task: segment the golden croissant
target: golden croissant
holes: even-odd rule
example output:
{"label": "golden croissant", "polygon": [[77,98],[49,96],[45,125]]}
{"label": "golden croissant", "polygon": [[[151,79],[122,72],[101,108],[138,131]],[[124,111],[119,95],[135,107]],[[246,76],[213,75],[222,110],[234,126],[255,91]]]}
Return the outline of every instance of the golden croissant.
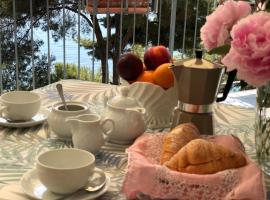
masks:
{"label": "golden croissant", "polygon": [[215,173],[227,169],[237,168],[246,165],[246,160],[243,154],[239,152],[234,152],[220,145],[201,139],[196,139],[191,141],[177,152],[169,161],[164,164],[171,169],[176,171],[197,174],[208,174]]}
{"label": "golden croissant", "polygon": [[200,137],[199,134],[200,134],[199,131],[196,126],[191,123],[186,123],[179,125],[176,127],[170,132],[164,136],[163,141],[161,157],[160,160],[162,165],[163,164],[167,161],[170,160],[173,155],[178,152],[179,148],[180,149],[192,140]]}

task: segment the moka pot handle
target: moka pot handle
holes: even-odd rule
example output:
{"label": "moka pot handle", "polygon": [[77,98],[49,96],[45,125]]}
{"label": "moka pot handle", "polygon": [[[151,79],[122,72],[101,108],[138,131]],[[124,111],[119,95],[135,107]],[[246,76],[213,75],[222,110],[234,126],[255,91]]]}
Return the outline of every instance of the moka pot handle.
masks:
{"label": "moka pot handle", "polygon": [[228,72],[228,76],[227,80],[222,96],[217,98],[216,101],[216,102],[220,102],[225,100],[227,98],[228,94],[229,93],[234,80],[235,80],[236,74],[237,74],[237,70],[235,68],[235,70]]}

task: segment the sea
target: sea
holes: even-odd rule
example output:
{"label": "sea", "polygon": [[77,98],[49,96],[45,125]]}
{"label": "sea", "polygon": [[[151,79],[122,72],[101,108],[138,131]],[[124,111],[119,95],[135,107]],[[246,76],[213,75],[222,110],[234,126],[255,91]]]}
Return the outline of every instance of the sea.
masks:
{"label": "sea", "polygon": [[[94,61],[94,66],[93,63],[93,56],[88,54],[89,50],[88,50],[81,46],[80,49],[80,55],[78,55],[78,43],[73,39],[71,35],[67,34],[65,38],[65,63],[68,64],[73,64],[78,65],[78,60],[80,57],[80,66],[85,68],[89,68],[91,72],[94,68],[94,72],[96,75],[99,71],[100,73],[101,65],[101,61],[95,58]],[[55,61],[51,64],[58,63],[64,63],[64,43],[63,39],[56,41],[52,38],[51,31],[50,33],[50,54],[55,57]],[[36,29],[33,31],[34,39],[42,40],[44,43],[40,48],[39,55],[44,55],[42,54],[48,55],[48,47],[47,32],[40,29]],[[109,58],[108,63],[109,77],[112,78],[112,70],[113,66],[111,58],[110,60]],[[92,35],[83,35],[81,32],[81,38],[92,40]],[[54,70],[52,67],[52,71]]]}

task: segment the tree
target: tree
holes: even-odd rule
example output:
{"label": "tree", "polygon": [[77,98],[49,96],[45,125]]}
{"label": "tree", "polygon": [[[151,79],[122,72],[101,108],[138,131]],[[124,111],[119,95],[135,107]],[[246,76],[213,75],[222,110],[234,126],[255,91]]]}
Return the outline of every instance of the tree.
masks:
{"label": "tree", "polygon": [[[132,44],[133,40],[132,36],[133,30],[133,14],[127,15],[123,14],[122,49],[119,51],[120,19],[120,14],[113,14],[109,15],[109,23],[107,24],[106,18],[99,14],[99,17],[91,15],[90,19],[83,10],[80,14],[82,19],[81,22],[81,30],[85,33],[91,34],[94,20],[95,22],[95,30],[96,42],[90,42],[88,46],[84,45],[88,49],[91,56],[94,53],[95,58],[101,60],[101,64],[102,82],[106,82],[106,43],[107,37],[102,35],[101,27],[109,28],[108,42],[109,41],[109,56],[113,61],[113,83],[118,84],[119,78],[116,69],[116,64],[121,52],[127,51]],[[32,0],[33,4],[33,27],[39,27],[45,31],[49,28],[55,41],[61,39],[65,35],[69,34],[77,39],[77,31],[76,26],[77,22],[78,0],[65,0],[65,7],[62,0],[49,0],[49,27],[47,24],[47,13],[45,0]],[[30,32],[31,23],[30,8],[30,1],[16,1],[16,9],[17,37],[18,45],[19,77],[21,88],[31,89],[31,84],[25,84],[31,81],[31,61],[32,54]],[[8,74],[15,74],[14,70],[16,67],[15,63],[14,33],[13,7],[12,0],[1,0],[0,4],[1,32],[2,60],[6,68]],[[153,14],[148,15],[136,15],[135,40],[136,44],[144,45],[146,32],[145,30],[147,18],[149,23],[148,44],[153,45],[157,44],[158,14]],[[163,0],[161,19],[162,17],[160,43],[168,47],[170,23],[169,25],[171,0]],[[188,18],[186,40],[186,53],[192,53],[195,21],[195,16],[194,7],[196,0],[190,0],[188,6]],[[184,0],[178,0],[175,39],[175,49],[181,50],[182,46],[182,40],[184,20]],[[33,45],[34,61],[36,70],[45,70],[39,64],[46,62],[47,56],[38,56],[37,54],[41,45],[43,45],[43,41],[34,41]],[[204,0],[200,2],[200,16],[206,16],[207,2]],[[63,18],[62,13],[64,6],[66,13],[65,26],[62,25]],[[199,28],[204,21],[203,17],[199,17],[198,22]],[[11,81],[13,86],[16,79],[13,78],[6,81]],[[48,63],[46,66],[48,72]],[[114,28],[114,32],[110,31]],[[95,54],[93,51],[94,46]],[[45,78],[45,75],[41,77]]]}
{"label": "tree", "polygon": [[[60,80],[64,78],[63,69],[64,68],[63,63],[55,63],[55,66],[54,71],[52,74],[52,81],[55,82]],[[74,64],[67,64],[66,68],[67,72],[67,79],[75,79],[77,78],[78,70],[78,66]],[[91,80],[91,76],[92,72],[88,69],[90,68],[84,67],[82,66],[80,70],[80,74],[81,80],[89,81]],[[94,81],[99,82],[101,81],[101,74],[99,71],[98,73],[95,77]]]}
{"label": "tree", "polygon": [[[146,31],[146,19],[148,19],[149,32],[148,33],[148,45],[156,45],[158,37],[157,33],[158,29],[158,25],[159,13],[156,14],[152,13],[148,15],[136,15],[135,38],[135,44],[145,45]],[[116,32],[109,35],[109,56],[113,61],[113,83],[118,84],[118,75],[116,69],[116,65],[120,54],[119,49],[120,21],[121,14],[115,14],[110,16],[108,25],[106,17],[99,18],[101,24],[103,24],[107,28],[113,28]],[[187,21],[188,21],[186,29],[186,40],[185,42],[186,48],[185,55],[191,55],[193,51],[193,43],[195,26],[196,12],[196,0],[190,0],[188,6]],[[175,50],[182,51],[182,42],[184,29],[185,15],[184,16],[185,8],[185,0],[179,0],[177,3],[177,9],[175,39]],[[160,44],[167,46],[169,45],[169,35],[170,25],[169,21],[171,12],[171,0],[165,0],[162,5],[161,20],[161,26]],[[123,36],[121,52],[132,50],[133,36],[132,38],[134,14],[123,15]],[[97,42],[83,40],[81,44],[90,51],[90,54],[93,54],[92,50],[94,46],[96,50],[95,55],[98,59],[104,60],[106,47],[105,44],[105,38],[101,39],[100,31],[97,28],[96,34],[97,38]],[[207,14],[207,7],[208,5],[206,0],[200,2],[199,6],[200,10],[198,21],[198,29],[196,38],[197,42],[196,48],[199,46],[199,30],[205,21],[205,17]],[[129,45],[131,49],[127,49]],[[103,62],[101,66],[105,65]],[[104,61],[106,63],[106,57]]]}

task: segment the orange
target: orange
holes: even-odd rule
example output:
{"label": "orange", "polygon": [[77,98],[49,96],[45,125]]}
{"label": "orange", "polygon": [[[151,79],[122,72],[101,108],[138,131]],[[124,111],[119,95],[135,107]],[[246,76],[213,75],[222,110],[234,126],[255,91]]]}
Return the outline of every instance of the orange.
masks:
{"label": "orange", "polygon": [[171,65],[171,63],[165,63],[163,64],[162,64],[156,68],[153,74],[154,82],[158,85],[165,89],[172,87],[174,84],[174,77],[172,72],[170,68],[169,68]]}
{"label": "orange", "polygon": [[154,71],[150,70],[146,70],[142,72],[139,76],[136,81],[141,82],[147,82],[155,84],[154,83],[153,75]]}

